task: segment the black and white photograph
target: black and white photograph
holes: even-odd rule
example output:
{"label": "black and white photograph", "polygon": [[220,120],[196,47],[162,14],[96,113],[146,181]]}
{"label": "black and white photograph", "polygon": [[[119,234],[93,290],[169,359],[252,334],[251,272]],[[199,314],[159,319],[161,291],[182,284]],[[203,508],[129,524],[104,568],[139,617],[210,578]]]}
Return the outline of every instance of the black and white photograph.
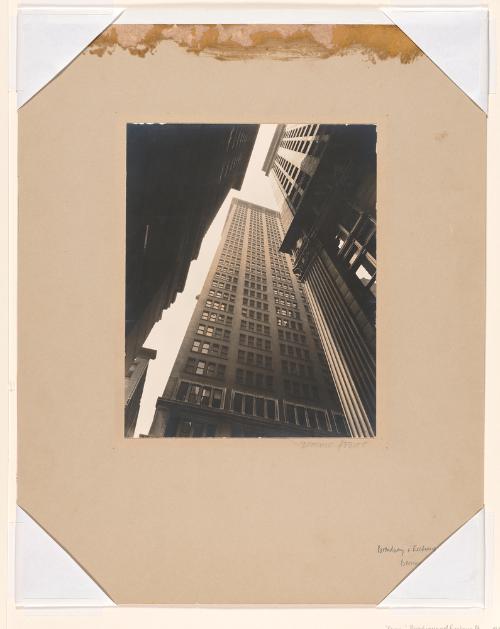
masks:
{"label": "black and white photograph", "polygon": [[125,403],[124,434],[127,438],[216,437],[374,438],[376,433],[376,233],[377,129],[373,124],[176,124],[139,122],[127,124],[126,185]]}

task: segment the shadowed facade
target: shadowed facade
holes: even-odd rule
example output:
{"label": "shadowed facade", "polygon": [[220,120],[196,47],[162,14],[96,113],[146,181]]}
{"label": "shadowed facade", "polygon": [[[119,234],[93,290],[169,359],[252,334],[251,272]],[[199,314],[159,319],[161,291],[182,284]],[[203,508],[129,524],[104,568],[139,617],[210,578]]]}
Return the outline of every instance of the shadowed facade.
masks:
{"label": "shadowed facade", "polygon": [[376,335],[375,330],[376,296],[376,127],[372,125],[340,125],[297,124],[278,126],[262,169],[272,178],[286,231],[280,250],[290,254],[294,273],[303,286],[311,307],[329,366],[351,434],[356,437],[374,437],[376,429]]}
{"label": "shadowed facade", "polygon": [[258,125],[199,124],[127,124],[126,284],[125,365],[126,373],[141,349],[154,324],[161,318],[163,310],[169,307],[184,287],[191,261],[197,258],[202,240],[212,221],[230,189],[240,190],[258,131]]}

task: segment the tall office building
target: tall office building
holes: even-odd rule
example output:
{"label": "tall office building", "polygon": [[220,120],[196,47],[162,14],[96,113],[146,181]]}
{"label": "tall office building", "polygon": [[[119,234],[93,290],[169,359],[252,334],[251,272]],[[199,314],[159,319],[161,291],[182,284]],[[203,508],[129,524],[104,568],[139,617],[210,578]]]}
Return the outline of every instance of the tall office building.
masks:
{"label": "tall office building", "polygon": [[158,399],[150,436],[163,437],[255,437],[314,436],[329,437],[350,436],[331,377],[305,294],[293,272],[290,257],[278,251],[284,236],[279,213],[239,199],[233,199],[220,242],[192,316],[162,397]]}
{"label": "tall office building", "polygon": [[376,343],[375,322],[376,308],[376,128],[372,125],[340,125],[296,124],[292,125],[278,125],[263,166],[265,173],[270,176],[279,203],[286,232],[280,250],[290,254],[294,273],[303,286],[312,310],[329,366],[351,434],[356,437],[373,437],[376,429],[376,374],[375,363]]}
{"label": "tall office building", "polygon": [[258,125],[206,124],[128,124],[127,128],[126,315],[125,371],[126,376],[153,326],[184,288],[191,261],[197,258],[202,239],[229,191],[241,187],[258,131]]}

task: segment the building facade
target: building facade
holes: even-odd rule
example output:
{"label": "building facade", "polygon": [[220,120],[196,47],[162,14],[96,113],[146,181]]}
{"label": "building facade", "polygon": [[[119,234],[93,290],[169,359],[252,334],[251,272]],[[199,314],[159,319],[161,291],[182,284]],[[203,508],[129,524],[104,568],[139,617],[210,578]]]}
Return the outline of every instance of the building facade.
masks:
{"label": "building facade", "polygon": [[276,195],[280,203],[283,224],[286,231],[280,250],[290,254],[294,273],[303,286],[311,307],[328,363],[351,434],[356,437],[374,437],[376,430],[376,137],[376,127],[372,125],[297,125],[278,125],[263,167],[266,174],[271,177]]}
{"label": "building facade", "polygon": [[155,359],[157,351],[144,347],[139,350],[138,354],[128,369],[125,379],[125,423],[124,436],[128,438],[134,436],[140,405],[148,368],[150,360]]}
{"label": "building facade", "polygon": [[126,326],[125,369],[126,373],[141,349],[154,324],[161,318],[163,310],[172,304],[178,292],[183,290],[191,261],[196,258],[203,238],[230,189],[240,189],[253,148],[259,125],[161,124],[128,124],[127,129],[126,237]]}
{"label": "building facade", "polygon": [[220,242],[163,394],[158,400],[150,437],[253,437],[318,436],[329,437],[350,436],[303,288],[293,273],[290,257],[278,251],[284,236],[279,213],[235,198],[231,205]]}

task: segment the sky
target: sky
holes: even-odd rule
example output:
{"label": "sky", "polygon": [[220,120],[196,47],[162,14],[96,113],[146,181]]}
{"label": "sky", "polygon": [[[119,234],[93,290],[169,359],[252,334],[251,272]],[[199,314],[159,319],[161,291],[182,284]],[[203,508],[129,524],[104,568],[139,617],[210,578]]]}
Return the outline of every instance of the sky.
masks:
{"label": "sky", "polygon": [[208,270],[215,254],[232,198],[236,197],[273,209],[278,209],[269,178],[265,176],[262,167],[277,125],[260,125],[260,127],[241,190],[230,191],[205,236],[197,259],[191,263],[184,291],[178,294],[175,302],[163,314],[162,318],[153,328],[143,346],[157,350],[157,358],[150,361],[134,437],[148,433],[153,419],[157,398],[162,395],[196,303],[196,297],[201,291]]}

